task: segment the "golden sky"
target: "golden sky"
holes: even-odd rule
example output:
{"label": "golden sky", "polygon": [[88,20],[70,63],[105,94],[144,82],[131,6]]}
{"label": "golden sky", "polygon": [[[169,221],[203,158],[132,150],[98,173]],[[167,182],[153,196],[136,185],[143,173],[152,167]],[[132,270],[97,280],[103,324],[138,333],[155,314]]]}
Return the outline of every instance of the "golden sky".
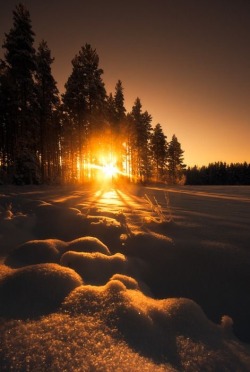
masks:
{"label": "golden sky", "polygon": [[[250,162],[250,0],[128,0],[124,1],[110,0],[70,0],[22,0],[30,12],[37,43],[42,39],[46,40],[55,58],[53,72],[61,93],[71,72],[71,60],[85,43],[89,43],[96,49],[100,59],[100,66],[104,71],[103,79],[106,86],[107,93],[114,92],[114,86],[119,78],[123,83],[126,109],[130,111],[137,95],[141,100],[144,109],[153,116],[153,125],[160,123],[169,141],[175,133],[185,152],[185,163],[189,165],[206,165],[210,162],[220,161],[233,162]],[[4,33],[8,33],[12,23],[12,11],[18,1],[10,0],[0,0],[0,40],[3,45]]]}

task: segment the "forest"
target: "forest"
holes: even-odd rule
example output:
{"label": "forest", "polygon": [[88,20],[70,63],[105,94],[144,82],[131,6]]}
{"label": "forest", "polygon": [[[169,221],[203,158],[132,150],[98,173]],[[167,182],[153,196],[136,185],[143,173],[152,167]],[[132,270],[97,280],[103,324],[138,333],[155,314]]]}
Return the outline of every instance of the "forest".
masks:
{"label": "forest", "polygon": [[207,166],[198,167],[196,166],[192,167],[188,167],[185,171],[185,180],[186,184],[193,185],[250,185],[250,164],[246,162],[242,163],[235,163],[227,164],[224,162],[217,162],[215,163],[211,163]]}
{"label": "forest", "polygon": [[152,124],[152,117],[149,112],[143,110],[141,100],[137,97],[130,112],[126,111],[123,83],[118,80],[113,93],[107,93],[103,79],[104,72],[99,66],[99,57],[96,50],[88,43],[84,44],[72,60],[72,71],[65,84],[65,91],[62,95],[58,90],[56,81],[52,73],[52,66],[54,59],[46,41],[42,40],[35,49],[35,36],[29,11],[20,3],[13,12],[13,26],[5,36],[3,45],[4,59],[0,60],[0,184],[70,184],[83,183],[108,177],[114,179],[136,183],[161,182],[168,184],[250,184],[250,164],[246,163],[228,164],[219,162],[200,167],[187,167],[184,163],[183,149],[175,133],[169,141],[160,123]]}
{"label": "forest", "polygon": [[99,57],[96,50],[89,44],[83,45],[72,61],[72,71],[65,84],[65,92],[60,95],[51,68],[54,60],[46,40],[41,40],[36,51],[34,46],[35,38],[29,11],[20,3],[13,12],[13,26],[5,36],[3,47],[5,53],[0,65],[0,183],[5,184],[42,184],[81,183],[95,180],[104,176],[115,177],[137,183],[144,183],[150,181],[173,183],[183,182],[183,172],[185,168],[182,148],[175,134],[169,142],[160,124],[152,125],[152,116],[142,109],[141,100],[137,97],[130,113],[126,112],[122,82],[118,79],[114,93],[107,94],[102,76],[104,71],[99,67]]}

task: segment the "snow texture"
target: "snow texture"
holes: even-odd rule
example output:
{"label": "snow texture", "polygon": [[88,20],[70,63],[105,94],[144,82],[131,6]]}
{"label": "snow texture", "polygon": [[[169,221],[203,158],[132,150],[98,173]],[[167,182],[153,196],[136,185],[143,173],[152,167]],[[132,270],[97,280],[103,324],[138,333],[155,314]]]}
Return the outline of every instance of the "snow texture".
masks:
{"label": "snow texture", "polygon": [[88,253],[99,252],[107,255],[111,255],[110,251],[106,245],[104,244],[98,239],[94,237],[89,236],[85,236],[74,240],[68,243],[68,248],[67,250],[79,252],[90,252]]}
{"label": "snow texture", "polygon": [[111,276],[117,273],[121,273],[122,274],[127,272],[127,261],[125,256],[121,253],[117,253],[111,256],[106,255],[98,252],[94,253],[89,253],[69,251],[62,255],[60,263],[64,266],[72,268],[83,278],[86,283],[97,284],[102,284],[106,283]]}
{"label": "snow texture", "polygon": [[173,188],[151,187],[135,187],[105,190],[69,187],[9,187],[0,189],[0,370],[31,371],[113,371],[248,371],[250,364],[250,253],[249,249],[250,187],[183,187]]}
{"label": "snow texture", "polygon": [[20,267],[28,265],[43,263],[59,263],[60,257],[60,251],[63,247],[67,247],[65,243],[59,240],[55,239],[48,239],[44,240],[34,240],[24,243],[17,248],[12,251],[7,257],[5,261],[6,265],[13,267]]}
{"label": "snow texture", "polygon": [[63,268],[56,264],[39,264],[37,265],[31,265],[18,269],[14,270],[3,276],[0,282],[0,316],[8,318],[19,318],[24,319],[50,313],[54,311],[59,307],[66,296],[76,287],[82,284],[82,280],[76,272],[68,268]]}

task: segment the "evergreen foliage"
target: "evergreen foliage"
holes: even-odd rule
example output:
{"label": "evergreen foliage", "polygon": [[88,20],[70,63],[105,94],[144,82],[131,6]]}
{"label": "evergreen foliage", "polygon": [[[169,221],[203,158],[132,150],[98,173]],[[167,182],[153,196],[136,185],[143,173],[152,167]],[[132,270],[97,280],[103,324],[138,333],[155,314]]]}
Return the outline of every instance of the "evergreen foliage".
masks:
{"label": "evergreen foliage", "polygon": [[[76,164],[80,170],[79,178],[82,181],[84,177],[84,163],[93,163],[93,152],[94,142],[99,140],[99,138],[105,128],[105,123],[106,91],[101,77],[103,70],[99,68],[99,58],[97,52],[89,44],[85,44],[72,61],[72,72],[65,85],[66,91],[63,97],[64,109],[68,119],[63,128],[67,134],[68,129],[65,125],[70,125],[73,136],[69,139],[65,133],[65,141],[74,140],[74,145],[68,155],[73,161],[75,169],[71,169],[71,179],[78,178]],[[66,163],[68,168],[70,163]]]}
{"label": "evergreen foliage", "polygon": [[118,168],[120,175],[134,182],[156,181],[174,184],[183,183],[185,177],[187,184],[213,185],[218,184],[250,184],[250,164],[246,163],[227,164],[222,162],[212,163],[207,166],[186,168],[183,157],[184,152],[175,134],[169,143],[160,123],[152,128],[152,117],[147,111],[143,111],[140,98],[136,98],[131,112],[126,113],[122,81],[118,80],[114,93],[107,96],[105,86],[102,79],[103,71],[99,66],[99,56],[90,44],[85,44],[72,61],[72,71],[65,85],[66,90],[62,97],[62,105],[56,83],[50,68],[54,60],[46,41],[41,41],[36,52],[34,46],[35,34],[33,30],[29,11],[20,3],[13,11],[13,26],[6,35],[2,48],[5,50],[4,59],[0,61],[0,182],[9,183],[13,182],[18,184],[48,182],[81,182],[95,178],[97,168],[109,164]]}
{"label": "evergreen foliage", "polygon": [[123,165],[123,160],[126,158],[124,146],[123,146],[126,136],[126,127],[127,123],[126,116],[126,109],[124,105],[124,99],[123,88],[121,80],[118,81],[115,87],[115,91],[114,98],[111,93],[107,99],[107,117],[108,127],[107,136],[109,139],[108,144],[109,142],[110,162],[112,163],[116,163],[119,169],[122,169]]}
{"label": "evergreen foliage", "polygon": [[51,52],[48,47],[47,42],[43,40],[39,45],[37,55],[36,85],[37,89],[38,109],[38,118],[40,126],[40,148],[39,148],[41,167],[41,174],[42,182],[46,182],[55,181],[60,175],[59,161],[60,157],[59,144],[59,139],[60,125],[58,117],[59,103],[60,105],[59,93],[51,71],[51,65],[54,60],[51,56]]}
{"label": "evergreen foliage", "polygon": [[177,183],[181,181],[183,174],[183,170],[184,170],[186,166],[183,162],[183,155],[184,151],[181,149],[181,145],[178,140],[176,136],[177,135],[173,135],[168,147],[168,177],[169,177],[168,181],[171,183]]}
{"label": "evergreen foliage", "polygon": [[6,51],[5,53],[4,70],[2,70],[1,79],[2,94],[5,94],[6,106],[4,107],[5,115],[5,121],[1,125],[4,133],[10,142],[7,146],[8,150],[5,154],[4,165],[7,166],[7,173],[12,174],[16,182],[21,183],[30,183],[39,181],[39,165],[37,153],[39,133],[39,129],[37,117],[37,103],[36,88],[34,80],[34,74],[36,70],[36,63],[35,50],[33,46],[35,34],[32,29],[30,15],[27,9],[20,3],[13,12],[13,26],[9,32],[5,37],[3,47]]}
{"label": "evergreen foliage", "polygon": [[121,80],[118,80],[118,81],[115,87],[115,93],[114,98],[115,110],[116,118],[117,122],[122,123],[122,122],[125,118],[126,109],[125,108],[124,103],[124,99],[123,88]]}
{"label": "evergreen foliage", "polygon": [[198,167],[196,166],[192,167],[188,167],[185,172],[186,180],[186,184],[193,185],[250,185],[250,163],[245,162],[243,163],[235,163],[227,164],[224,162],[214,162],[216,163],[211,163],[207,166]]}
{"label": "evergreen foliage", "polygon": [[152,157],[154,173],[153,174],[156,181],[163,181],[166,176],[165,172],[166,170],[167,161],[168,149],[167,142],[167,138],[164,134],[161,125],[158,123],[153,130],[153,133],[151,139],[151,145]]}
{"label": "evergreen foliage", "polygon": [[149,180],[151,175],[150,158],[150,150],[149,143],[151,135],[152,128],[151,124],[152,118],[150,114],[146,111],[142,113],[142,107],[140,99],[137,97],[131,111],[130,116],[131,146],[131,150],[132,158],[131,160],[133,172],[132,172],[135,182],[144,182]]}
{"label": "evergreen foliage", "polygon": [[4,44],[5,56],[0,65],[0,182],[30,183],[59,182],[80,182],[95,179],[99,169],[107,164],[117,168],[120,176],[135,182],[145,182],[153,180],[161,182],[178,182],[183,173],[183,151],[175,135],[169,145],[159,123],[153,129],[151,115],[142,109],[140,98],[136,99],[131,111],[126,113],[125,103],[122,81],[118,80],[113,93],[107,96],[102,76],[104,71],[99,67],[99,56],[90,44],[85,44],[72,60],[72,71],[65,85],[65,92],[62,96],[62,103],[51,69],[54,60],[46,41],[42,40],[36,51],[34,47],[35,34],[33,31],[29,11],[20,3],[13,12],[13,26],[5,37]]}

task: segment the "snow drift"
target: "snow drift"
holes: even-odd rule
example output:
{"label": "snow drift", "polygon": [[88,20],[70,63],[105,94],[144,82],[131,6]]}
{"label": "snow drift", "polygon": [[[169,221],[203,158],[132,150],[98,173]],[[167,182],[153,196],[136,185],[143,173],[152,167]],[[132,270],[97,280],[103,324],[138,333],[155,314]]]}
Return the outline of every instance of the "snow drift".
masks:
{"label": "snow drift", "polygon": [[21,245],[12,251],[7,257],[5,261],[5,264],[12,267],[20,267],[28,265],[43,263],[59,263],[60,258],[60,254],[59,250],[63,249],[66,245],[65,243],[59,240],[55,239],[47,239],[45,240],[35,240],[29,241]]}
{"label": "snow drift", "polygon": [[95,237],[90,236],[86,236],[74,240],[68,243],[68,245],[67,250],[79,252],[87,252],[91,253],[95,252],[99,252],[104,254],[109,255],[111,254],[109,248],[105,244]]}
{"label": "snow drift", "polygon": [[118,253],[111,256],[106,255],[98,252],[94,253],[85,253],[81,252],[67,251],[61,258],[61,264],[68,267],[72,268],[83,278],[86,283],[97,284],[104,284],[113,274],[120,273],[125,273],[126,271],[127,262],[126,257],[122,254]]}
{"label": "snow drift", "polygon": [[[0,316],[7,318],[15,318],[20,319],[31,318],[50,313],[57,310],[66,296],[76,287],[82,284],[82,280],[76,272],[68,268],[64,268],[55,264],[40,264],[38,265],[32,265],[7,272],[7,275],[1,275],[0,286]],[[1,266],[0,270],[6,272]]]}

